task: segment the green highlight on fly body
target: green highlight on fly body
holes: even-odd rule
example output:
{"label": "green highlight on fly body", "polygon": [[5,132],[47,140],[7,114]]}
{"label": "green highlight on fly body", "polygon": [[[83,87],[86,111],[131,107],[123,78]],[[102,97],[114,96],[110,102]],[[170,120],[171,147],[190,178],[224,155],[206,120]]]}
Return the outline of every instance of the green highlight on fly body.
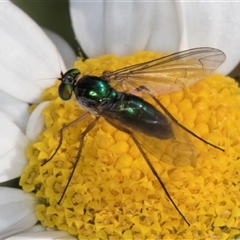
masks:
{"label": "green highlight on fly body", "polygon": [[[36,209],[38,218],[47,226],[56,226],[62,230],[66,230],[82,239],[94,238],[99,239],[117,238],[121,239],[172,238],[192,239],[198,237],[204,239],[216,236],[234,236],[239,217],[234,210],[236,206],[240,207],[240,203],[236,194],[239,180],[232,177],[240,166],[238,162],[239,142],[235,137],[240,128],[238,124],[239,111],[229,111],[240,99],[240,91],[232,80],[219,75],[209,76],[206,80],[200,81],[224,62],[226,56],[221,50],[210,48],[197,48],[173,54],[162,58],[156,53],[139,53],[132,56],[120,58],[110,55],[78,62],[75,68],[61,74],[59,92],[62,102],[56,97],[43,112],[48,129],[39,136],[40,142],[31,144],[27,152],[30,163],[21,179],[21,184],[27,191],[33,191],[42,200]],[[63,103],[71,98],[73,92],[77,101]],[[230,215],[222,216],[225,211],[231,211]],[[228,191],[229,199],[221,193]],[[47,91],[53,93],[57,85]],[[234,135],[228,126],[234,127]],[[223,225],[227,231],[221,231]],[[99,73],[93,76],[90,72]]]}

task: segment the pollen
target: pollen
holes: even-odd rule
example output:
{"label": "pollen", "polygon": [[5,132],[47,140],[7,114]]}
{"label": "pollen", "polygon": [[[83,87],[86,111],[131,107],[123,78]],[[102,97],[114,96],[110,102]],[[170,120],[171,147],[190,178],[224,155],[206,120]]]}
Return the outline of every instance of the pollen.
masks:
{"label": "pollen", "polygon": [[[82,152],[70,182],[67,188],[68,181],[75,165],[79,147],[82,140],[81,134],[94,119],[92,115],[63,131],[62,143],[57,153],[50,161],[43,165],[53,154],[58,146],[60,138],[59,131],[63,126],[75,120],[85,113],[74,98],[70,101],[64,102],[57,95],[58,82],[52,87],[45,90],[39,103],[49,100],[49,105],[42,111],[45,121],[45,130],[38,137],[38,141],[30,143],[26,153],[29,162],[20,179],[20,184],[24,191],[33,193],[39,200],[36,210],[36,215],[43,225],[67,231],[80,239],[232,239],[240,233],[240,142],[240,89],[233,79],[214,73],[187,89],[165,95],[156,96],[177,121],[203,139],[223,149],[224,152],[209,145],[187,133],[184,144],[191,142],[196,150],[196,163],[191,165],[191,159],[185,167],[179,167],[174,161],[170,164],[163,161],[152,152],[146,152],[153,167],[161,179],[173,200],[190,224],[189,227],[171,203],[131,137],[107,123],[104,119],[100,118],[97,124],[84,138]],[[120,58],[113,55],[107,55],[95,59],[77,60],[74,67],[80,70],[82,75],[90,74],[99,76],[105,71],[113,71],[131,65],[157,58],[162,55],[154,52],[139,52],[134,55]],[[174,141],[162,146],[169,154],[183,145]],[[146,100],[160,108],[150,97],[146,95]],[[143,141],[142,145],[151,146],[152,142]],[[37,106],[31,106],[31,111]]]}

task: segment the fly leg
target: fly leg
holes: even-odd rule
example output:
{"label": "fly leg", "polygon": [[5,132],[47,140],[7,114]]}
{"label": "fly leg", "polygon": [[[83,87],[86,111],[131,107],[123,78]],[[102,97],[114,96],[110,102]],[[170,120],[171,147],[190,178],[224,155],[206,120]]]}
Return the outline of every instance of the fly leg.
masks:
{"label": "fly leg", "polygon": [[[151,163],[147,155],[144,151],[141,145],[138,141],[134,135],[135,134],[130,131],[132,130],[126,129],[127,128],[123,125],[118,125],[117,128],[121,131],[125,132],[125,133],[129,134],[132,138],[137,147],[145,160],[147,164],[151,170],[153,174],[157,179],[159,183],[163,189],[166,195],[169,200],[173,205],[174,207],[178,212],[185,222],[190,226],[190,224],[181,212],[173,200],[168,192],[168,191],[165,186],[155,169]],[[112,122],[111,123],[114,127],[114,122]]]}
{"label": "fly leg", "polygon": [[143,85],[138,87],[134,90],[136,93],[139,92],[143,90],[145,90],[148,94],[163,110],[166,114],[173,122],[186,131],[196,138],[209,145],[223,152],[225,151],[225,150],[207,141],[200,137],[196,134],[184,126],[176,120],[173,116],[162,104],[154,95],[148,88]]}
{"label": "fly leg", "polygon": [[146,154],[142,148],[140,143],[138,141],[133,134],[129,133],[135,143],[145,160],[152,172],[157,179],[159,183],[162,187],[164,191],[168,198],[180,215],[188,225],[189,227],[190,225],[190,224],[182,213],[177,206],[171,197],[166,188],[160,177],[158,175],[156,171],[150,161]]}
{"label": "fly leg", "polygon": [[93,129],[97,122],[99,118],[99,116],[97,116],[87,127],[84,131],[80,136],[79,141],[79,145],[77,154],[75,162],[73,166],[73,169],[69,178],[66,186],[65,187],[60,199],[58,202],[58,204],[60,204],[70,183],[74,174],[75,170],[80,158],[84,142],[84,139],[87,133],[88,133]]}
{"label": "fly leg", "polygon": [[91,114],[88,112],[84,114],[75,120],[61,128],[59,132],[60,137],[59,142],[59,143],[56,149],[50,158],[40,165],[43,166],[51,160],[52,160],[52,159],[56,154],[60,148],[62,144],[63,135],[63,131],[72,126],[73,126],[79,122],[83,120],[88,116]]}

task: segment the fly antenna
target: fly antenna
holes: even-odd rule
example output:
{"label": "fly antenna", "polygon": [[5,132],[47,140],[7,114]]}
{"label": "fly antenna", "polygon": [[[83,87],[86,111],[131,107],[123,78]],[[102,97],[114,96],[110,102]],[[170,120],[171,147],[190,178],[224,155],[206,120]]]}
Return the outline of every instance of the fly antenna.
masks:
{"label": "fly antenna", "polygon": [[61,70],[60,73],[61,77],[56,79],[60,80],[58,81],[62,81],[64,76],[63,72]]}
{"label": "fly antenna", "polygon": [[63,74],[62,68],[60,63],[61,61],[60,62],[61,58],[60,60],[60,54],[57,48],[56,48],[58,60],[59,67],[61,75],[62,78]]}

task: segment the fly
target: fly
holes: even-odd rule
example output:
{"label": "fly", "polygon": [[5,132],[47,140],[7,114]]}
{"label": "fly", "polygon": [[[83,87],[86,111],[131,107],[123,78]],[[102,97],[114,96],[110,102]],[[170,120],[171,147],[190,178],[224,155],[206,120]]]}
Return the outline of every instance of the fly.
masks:
{"label": "fly", "polygon": [[[58,203],[60,204],[71,180],[80,158],[84,143],[84,138],[89,131],[94,128],[99,118],[102,117],[110,124],[116,128],[130,135],[154,175],[166,194],[169,200],[187,224],[190,225],[173,200],[167,190],[150,161],[146,150],[161,160],[176,167],[196,165],[196,149],[187,136],[190,134],[207,144],[219,150],[223,151],[225,150],[201,138],[178,122],[155,96],[169,93],[175,91],[180,91],[187,87],[191,86],[216,69],[225,61],[226,57],[222,51],[212,48],[196,48],[176,53],[150,61],[130,66],[111,72],[105,72],[99,77],[88,75],[80,77],[81,73],[78,69],[70,69],[64,75],[61,71],[60,85],[58,91],[59,97],[64,101],[69,100],[74,92],[76,98],[79,103],[87,112],[74,121],[63,127],[60,131],[60,137],[59,144],[52,156],[42,165],[44,165],[54,157],[61,146],[63,137],[63,131],[76,123],[81,121],[91,114],[95,115],[95,118],[82,133],[80,137],[80,142],[74,166],[67,184]],[[148,94],[155,102],[159,108],[155,107],[141,97]]]}

